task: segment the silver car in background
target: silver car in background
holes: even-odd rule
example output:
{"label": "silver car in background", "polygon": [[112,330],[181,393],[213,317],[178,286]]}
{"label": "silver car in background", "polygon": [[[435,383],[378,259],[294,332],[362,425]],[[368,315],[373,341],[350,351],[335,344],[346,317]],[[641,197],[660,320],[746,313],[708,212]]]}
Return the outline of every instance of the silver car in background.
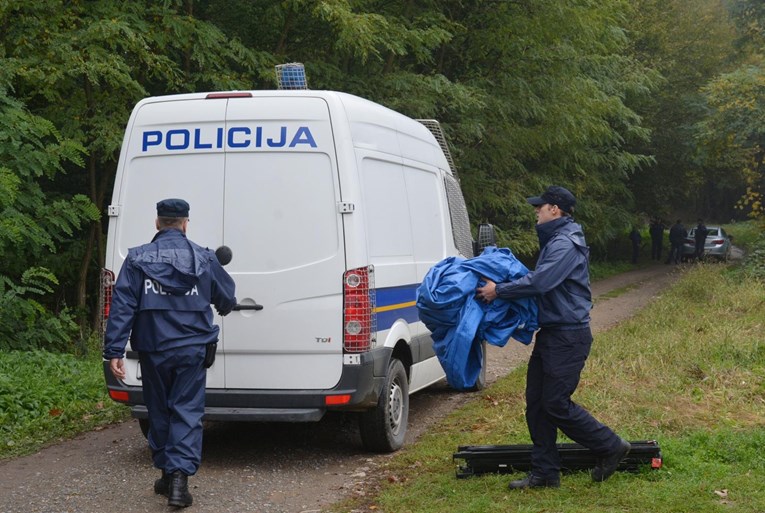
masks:
{"label": "silver car in background", "polygon": [[[732,243],[732,237],[728,235],[722,227],[714,226],[707,226],[708,231],[705,243],[704,252],[704,258],[712,257],[722,261],[726,261],[730,258]],[[694,258],[695,250],[695,236],[696,228],[694,227],[689,230],[683,246],[682,258],[686,260]]]}

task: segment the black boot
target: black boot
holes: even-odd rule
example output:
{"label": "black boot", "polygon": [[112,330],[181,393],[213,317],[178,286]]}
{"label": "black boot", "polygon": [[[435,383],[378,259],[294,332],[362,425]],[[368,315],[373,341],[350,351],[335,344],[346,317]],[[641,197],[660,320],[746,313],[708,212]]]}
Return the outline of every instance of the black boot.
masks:
{"label": "black boot", "polygon": [[167,497],[169,494],[170,476],[167,472],[163,470],[161,478],[157,479],[154,484],[154,492]]}
{"label": "black boot", "polygon": [[620,438],[619,444],[616,450],[610,455],[604,458],[600,459],[595,467],[591,472],[592,480],[596,482],[602,482],[608,479],[617,469],[619,464],[627,455],[631,448],[630,442]]}
{"label": "black boot", "polygon": [[176,471],[170,475],[170,482],[168,500],[168,505],[176,507],[187,507],[191,505],[194,500],[188,490],[188,477],[180,471]]}
{"label": "black boot", "polygon": [[556,488],[560,487],[560,479],[557,477],[549,477],[547,478],[538,476],[532,473],[529,473],[526,478],[509,482],[508,486],[509,490],[536,488]]}

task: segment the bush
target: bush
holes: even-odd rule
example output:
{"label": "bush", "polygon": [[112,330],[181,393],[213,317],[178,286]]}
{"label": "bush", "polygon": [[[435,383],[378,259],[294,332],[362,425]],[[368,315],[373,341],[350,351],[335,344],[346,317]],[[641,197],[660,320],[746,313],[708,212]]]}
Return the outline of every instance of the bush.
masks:
{"label": "bush", "polygon": [[28,453],[53,440],[126,418],[129,414],[129,409],[109,399],[104,382],[102,360],[93,356],[82,358],[67,354],[60,354],[43,351],[0,351],[0,458]]}
{"label": "bush", "polygon": [[19,284],[5,276],[0,276],[0,350],[21,349],[44,349],[56,351],[63,351],[71,349],[72,340],[76,340],[79,327],[66,309],[57,314],[48,310],[33,297],[51,293],[53,285],[58,284],[55,276],[44,268],[34,267],[24,272]]}
{"label": "bush", "polygon": [[765,236],[760,235],[759,239],[753,242],[742,266],[741,271],[745,278],[761,281],[765,281]]}

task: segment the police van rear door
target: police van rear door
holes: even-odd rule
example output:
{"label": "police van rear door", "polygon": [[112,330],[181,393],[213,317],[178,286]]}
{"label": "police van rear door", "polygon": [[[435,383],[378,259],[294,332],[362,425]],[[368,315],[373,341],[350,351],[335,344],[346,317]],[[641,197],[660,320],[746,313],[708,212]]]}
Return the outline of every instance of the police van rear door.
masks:
{"label": "police van rear door", "polygon": [[264,389],[328,389],[338,383],[342,370],[342,277],[345,266],[341,216],[338,211],[340,193],[335,152],[328,105],[322,98],[273,92],[269,95],[227,99],[225,174],[223,213],[223,239],[233,252],[233,260],[226,268],[236,282],[239,305],[263,305],[263,310],[241,310],[223,318],[223,338],[219,346],[219,357],[225,361],[225,388]]}
{"label": "police van rear door", "polygon": [[[155,234],[156,202],[166,198],[183,198],[190,203],[190,222],[187,235],[193,241],[205,247],[215,248],[223,243],[224,170],[225,156],[221,137],[225,115],[226,102],[206,100],[204,96],[198,94],[146,99],[136,107],[130,121],[120,160],[111,208],[106,266],[115,272],[120,269],[129,249],[149,242]],[[131,385],[141,385],[141,378],[137,356],[128,353],[126,382]],[[217,365],[208,372],[207,387],[223,387],[223,367]]]}

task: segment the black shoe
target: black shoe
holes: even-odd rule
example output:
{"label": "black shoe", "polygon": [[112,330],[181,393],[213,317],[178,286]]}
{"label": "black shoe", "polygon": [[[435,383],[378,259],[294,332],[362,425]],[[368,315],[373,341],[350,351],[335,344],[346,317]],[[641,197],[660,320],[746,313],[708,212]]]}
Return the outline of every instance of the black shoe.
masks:
{"label": "black shoe", "polygon": [[169,494],[170,479],[170,475],[163,470],[162,473],[162,477],[156,480],[154,484],[154,492],[157,494],[162,495],[167,497]]}
{"label": "black shoe", "polygon": [[596,482],[602,482],[608,479],[616,470],[619,464],[629,452],[631,448],[631,443],[620,438],[620,443],[616,451],[610,455],[601,459],[591,473],[592,480]]}
{"label": "black shoe", "polygon": [[194,500],[188,490],[188,476],[179,471],[176,471],[170,475],[170,479],[168,499],[168,505],[175,507],[187,507],[191,505]]}
{"label": "black shoe", "polygon": [[547,487],[552,488],[556,488],[560,487],[560,478],[546,478],[537,476],[532,473],[529,473],[526,478],[509,482],[508,488],[511,490],[534,488],[543,488]]}

